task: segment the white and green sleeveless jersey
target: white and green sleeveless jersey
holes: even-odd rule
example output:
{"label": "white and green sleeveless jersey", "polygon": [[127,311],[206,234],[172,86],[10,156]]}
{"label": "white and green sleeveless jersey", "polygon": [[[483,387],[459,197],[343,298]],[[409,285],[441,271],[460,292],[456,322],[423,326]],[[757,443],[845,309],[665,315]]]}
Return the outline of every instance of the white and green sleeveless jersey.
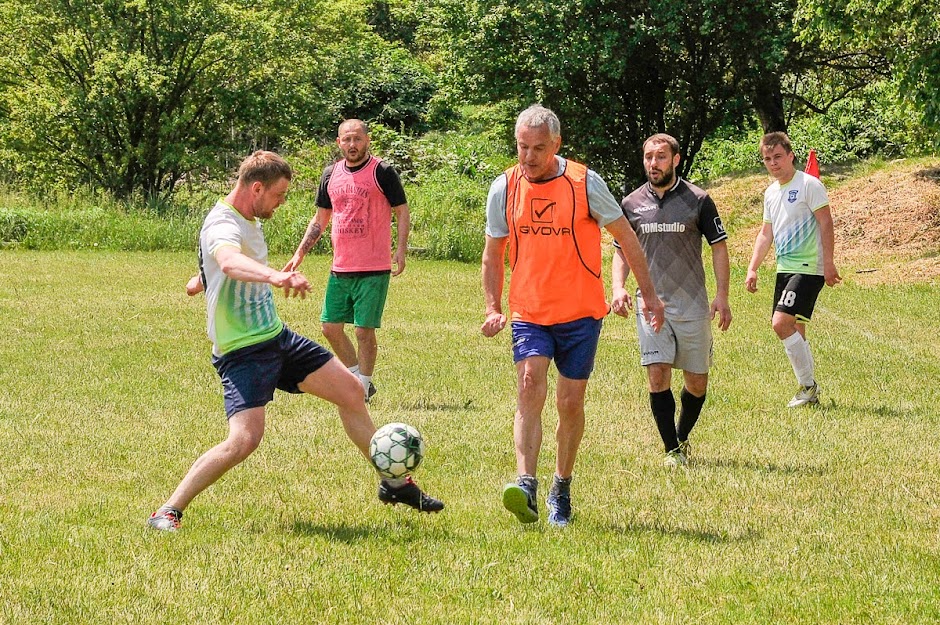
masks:
{"label": "white and green sleeveless jersey", "polygon": [[825,187],[817,178],[796,170],[794,177],[787,183],[783,185],[776,181],[765,190],[763,221],[772,225],[778,273],[793,273],[824,276],[822,243],[815,211],[828,205],[829,201]]}
{"label": "white and green sleeveless jersey", "polygon": [[199,262],[207,301],[208,335],[213,344],[213,354],[217,356],[276,337],[282,330],[283,324],[277,314],[270,285],[263,283],[245,282],[232,279],[223,273],[215,257],[219,249],[225,246],[235,247],[243,254],[262,264],[267,264],[267,249],[260,221],[246,219],[231,206],[220,199],[206,217],[200,233]]}

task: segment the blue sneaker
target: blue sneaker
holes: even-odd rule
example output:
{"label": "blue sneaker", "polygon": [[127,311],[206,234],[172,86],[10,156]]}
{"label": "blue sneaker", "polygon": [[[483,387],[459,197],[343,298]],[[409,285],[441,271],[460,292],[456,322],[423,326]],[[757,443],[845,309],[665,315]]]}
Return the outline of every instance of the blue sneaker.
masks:
{"label": "blue sneaker", "polygon": [[536,500],[537,483],[532,480],[524,480],[520,478],[518,482],[505,485],[502,497],[504,507],[515,515],[520,522],[526,524],[538,521],[539,515]]}
{"label": "blue sneaker", "polygon": [[570,522],[572,511],[571,507],[570,492],[561,492],[557,493],[551,492],[546,499],[546,503],[548,511],[548,521],[551,525],[561,528],[566,526]]}

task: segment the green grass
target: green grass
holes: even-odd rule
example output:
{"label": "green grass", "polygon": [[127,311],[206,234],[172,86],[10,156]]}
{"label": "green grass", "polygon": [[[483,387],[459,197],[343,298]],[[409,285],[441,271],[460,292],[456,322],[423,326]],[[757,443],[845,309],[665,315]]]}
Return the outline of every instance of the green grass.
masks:
{"label": "green grass", "polygon": [[[179,533],[166,535],[147,530],[143,520],[167,497],[194,459],[226,433],[220,391],[204,331],[204,301],[182,293],[195,259],[182,253],[0,251],[0,313],[10,331],[0,350],[0,623],[866,623],[932,623],[940,619],[940,531],[938,438],[940,286],[866,287],[850,282],[824,292],[810,332],[824,397],[820,409],[786,410],[795,385],[782,349],[769,327],[769,270],[756,296],[744,294],[742,267],[733,268],[733,328],[715,340],[715,364],[704,414],[693,436],[696,461],[688,471],[666,472],[649,410],[632,321],[609,317],[587,401],[588,424],[573,487],[576,518],[567,530],[522,526],[499,505],[500,488],[514,473],[511,432],[515,387],[508,332],[488,341],[478,331],[483,306],[477,265],[414,260],[392,284],[371,411],[377,423],[407,421],[422,430],[429,447],[418,481],[449,506],[441,515],[427,516],[378,504],[373,473],[345,438],[334,410],[316,398],[279,395],[269,407],[267,436],[257,452],[192,503]],[[318,339],[319,295],[306,301],[277,299],[281,315],[294,328]],[[552,470],[554,411],[549,405],[539,475],[545,483]],[[303,268],[321,293],[328,268],[327,257],[310,257]]]}

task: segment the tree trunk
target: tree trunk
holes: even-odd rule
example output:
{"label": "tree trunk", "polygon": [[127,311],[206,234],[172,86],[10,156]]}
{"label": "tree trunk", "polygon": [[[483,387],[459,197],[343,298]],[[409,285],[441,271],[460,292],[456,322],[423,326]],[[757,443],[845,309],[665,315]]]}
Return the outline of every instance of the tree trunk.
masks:
{"label": "tree trunk", "polygon": [[761,123],[764,133],[777,132],[787,132],[787,124],[784,110],[782,93],[779,74],[767,74],[756,84],[751,97],[753,107]]}

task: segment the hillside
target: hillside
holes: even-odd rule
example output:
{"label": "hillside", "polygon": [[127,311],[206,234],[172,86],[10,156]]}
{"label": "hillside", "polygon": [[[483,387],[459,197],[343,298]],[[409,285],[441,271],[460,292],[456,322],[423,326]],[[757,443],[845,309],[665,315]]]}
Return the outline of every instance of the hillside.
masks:
{"label": "hillside", "polygon": [[[822,174],[829,191],[836,233],[836,262],[844,279],[863,284],[892,284],[940,281],[940,159],[935,158],[907,159],[878,164],[868,163],[851,167],[822,167]],[[754,237],[760,225],[762,194],[769,180],[766,175],[757,174],[718,181],[708,187],[732,234],[730,246],[733,263],[746,265],[751,253]]]}

